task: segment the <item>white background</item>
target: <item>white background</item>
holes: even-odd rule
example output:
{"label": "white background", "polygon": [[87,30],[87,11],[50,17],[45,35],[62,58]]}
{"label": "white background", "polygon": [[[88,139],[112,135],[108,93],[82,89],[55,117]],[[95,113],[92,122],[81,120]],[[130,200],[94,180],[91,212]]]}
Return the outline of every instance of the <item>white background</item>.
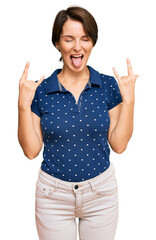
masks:
{"label": "white background", "polygon": [[88,64],[97,70],[108,75],[113,75],[112,67],[115,67],[120,75],[127,75],[126,57],[130,58],[132,65],[135,74],[139,74],[136,84],[135,95],[134,131],[131,139],[125,152],[121,154],[117,154],[112,151],[110,157],[115,166],[119,190],[119,221],[115,240],[121,240],[156,239],[156,230],[155,226],[156,220],[156,166],[155,141],[156,129],[155,125],[156,121],[155,107],[156,99],[156,84],[155,73],[156,39],[155,28],[156,18],[154,1],[133,0],[129,1],[123,0],[110,0],[99,1],[81,0],[77,1],[63,0],[54,1],[50,0],[29,0],[25,1],[19,0],[7,0],[0,3],[0,31],[1,35],[0,40],[0,81],[1,88],[0,92],[1,132],[1,150],[0,199],[1,234],[0,238],[4,240],[13,239],[19,240],[38,239],[36,230],[34,212],[35,214],[35,186],[39,169],[42,159],[42,155],[43,149],[38,157],[33,160],[27,159],[24,155],[17,138],[18,116],[18,101],[19,81],[26,63],[26,61],[30,61],[29,80],[37,80],[44,74],[47,78],[57,68],[62,67],[58,60],[60,56],[58,51],[54,48],[51,42],[51,35],[53,22],[57,12],[70,6],[75,4],[84,7],[92,13],[98,23],[99,31],[99,39],[90,57]]}

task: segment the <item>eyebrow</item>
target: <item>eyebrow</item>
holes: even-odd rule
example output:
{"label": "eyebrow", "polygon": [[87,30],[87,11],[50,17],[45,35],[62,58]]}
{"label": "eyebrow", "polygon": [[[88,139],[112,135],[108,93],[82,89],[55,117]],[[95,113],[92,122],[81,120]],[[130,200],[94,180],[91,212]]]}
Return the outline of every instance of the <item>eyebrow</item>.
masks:
{"label": "eyebrow", "polygon": [[72,38],[74,36],[68,35],[64,35],[61,37],[71,37]]}
{"label": "eyebrow", "polygon": [[[65,37],[75,38],[71,35],[62,35],[63,39]],[[84,38],[82,37],[89,37],[86,35],[84,35],[80,37]]]}

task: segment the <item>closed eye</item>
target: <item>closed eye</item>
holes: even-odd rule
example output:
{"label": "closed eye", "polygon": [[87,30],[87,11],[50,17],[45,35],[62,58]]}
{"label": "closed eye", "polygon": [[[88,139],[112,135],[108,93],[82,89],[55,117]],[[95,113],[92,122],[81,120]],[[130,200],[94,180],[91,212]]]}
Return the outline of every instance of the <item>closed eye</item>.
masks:
{"label": "closed eye", "polygon": [[69,42],[73,41],[73,39],[71,38],[64,38],[64,41]]}
{"label": "closed eye", "polygon": [[84,37],[83,35],[81,39],[84,41],[89,41],[90,39],[86,34]]}
{"label": "closed eye", "polygon": [[87,37],[82,38],[83,41],[89,41],[89,38]]}
{"label": "closed eye", "polygon": [[69,42],[73,41],[73,37],[69,35],[64,35],[66,36],[62,36],[65,41],[68,42]]}
{"label": "closed eye", "polygon": [[71,39],[65,39],[66,42],[71,42],[73,40]]}

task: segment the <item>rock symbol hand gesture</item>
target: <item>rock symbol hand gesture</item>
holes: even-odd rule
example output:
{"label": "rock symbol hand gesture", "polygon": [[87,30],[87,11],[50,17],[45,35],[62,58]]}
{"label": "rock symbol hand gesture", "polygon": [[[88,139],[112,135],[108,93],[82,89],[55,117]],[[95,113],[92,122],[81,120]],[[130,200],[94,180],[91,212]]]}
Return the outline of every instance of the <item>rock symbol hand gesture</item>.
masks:
{"label": "rock symbol hand gesture", "polygon": [[134,75],[131,64],[129,59],[128,58],[126,59],[127,65],[128,76],[122,76],[121,78],[114,67],[113,70],[114,74],[118,81],[121,94],[123,102],[126,102],[124,103],[129,104],[134,103],[135,93],[135,85],[136,79],[140,76],[138,75]]}
{"label": "rock symbol hand gesture", "polygon": [[22,76],[19,82],[19,94],[18,105],[21,109],[25,110],[29,108],[31,108],[30,107],[32,103],[33,97],[34,99],[35,92],[37,88],[41,83],[44,80],[45,76],[43,76],[36,82],[35,82],[31,80],[27,80],[28,72],[30,64],[31,63],[27,62]]}

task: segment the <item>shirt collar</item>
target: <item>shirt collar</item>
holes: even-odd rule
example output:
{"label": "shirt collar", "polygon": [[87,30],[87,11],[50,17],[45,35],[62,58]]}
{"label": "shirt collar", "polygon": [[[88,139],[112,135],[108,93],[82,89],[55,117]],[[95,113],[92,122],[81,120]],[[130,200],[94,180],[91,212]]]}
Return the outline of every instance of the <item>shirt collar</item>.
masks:
{"label": "shirt collar", "polygon": [[[58,79],[58,77],[57,76],[62,69],[56,69],[51,76],[46,79],[45,89],[45,93],[47,94],[53,92],[60,91],[65,92],[67,91],[63,86]],[[100,73],[93,69],[92,67],[88,66],[87,66],[90,72],[90,77],[87,85],[86,88],[89,88],[90,86],[95,84],[96,85],[100,87],[102,87],[102,81],[100,77]]]}

